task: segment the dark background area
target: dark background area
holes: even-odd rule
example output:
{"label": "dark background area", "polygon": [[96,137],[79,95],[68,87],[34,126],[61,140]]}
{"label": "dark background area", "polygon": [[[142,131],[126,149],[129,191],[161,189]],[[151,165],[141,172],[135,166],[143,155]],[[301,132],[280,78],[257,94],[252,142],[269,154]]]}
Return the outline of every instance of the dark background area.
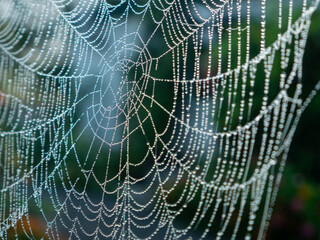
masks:
{"label": "dark background area", "polygon": [[[301,118],[292,142],[278,195],[274,209],[267,237],[269,239],[320,239],[320,138],[320,94],[318,93],[306,109]],[[305,91],[310,91],[320,79],[320,10],[318,6],[318,10],[314,13],[304,58],[304,83]]]}

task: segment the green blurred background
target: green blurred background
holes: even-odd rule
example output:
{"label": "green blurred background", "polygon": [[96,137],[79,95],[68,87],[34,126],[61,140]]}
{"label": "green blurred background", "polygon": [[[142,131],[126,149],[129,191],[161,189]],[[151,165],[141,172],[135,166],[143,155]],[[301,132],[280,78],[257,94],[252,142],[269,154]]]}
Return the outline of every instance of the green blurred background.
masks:
{"label": "green blurred background", "polygon": [[[301,118],[292,142],[276,203],[267,236],[268,239],[320,239],[320,138],[320,94],[318,93],[303,114]],[[304,57],[304,85],[307,90],[312,89],[320,78],[320,7],[313,15],[311,27]]]}

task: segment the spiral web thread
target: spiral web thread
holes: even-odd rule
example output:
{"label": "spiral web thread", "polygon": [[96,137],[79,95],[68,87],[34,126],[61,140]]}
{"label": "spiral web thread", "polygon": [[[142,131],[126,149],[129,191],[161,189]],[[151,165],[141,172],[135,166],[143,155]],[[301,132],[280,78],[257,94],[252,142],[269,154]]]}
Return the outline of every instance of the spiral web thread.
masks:
{"label": "spiral web thread", "polygon": [[0,236],[4,239],[26,237],[32,239],[235,239],[264,238],[268,226],[290,143],[301,114],[318,90],[319,83],[308,96],[303,98],[302,61],[312,15],[320,0],[258,0],[174,0],[170,1],[156,0],[119,1],[107,0],[0,0]]}

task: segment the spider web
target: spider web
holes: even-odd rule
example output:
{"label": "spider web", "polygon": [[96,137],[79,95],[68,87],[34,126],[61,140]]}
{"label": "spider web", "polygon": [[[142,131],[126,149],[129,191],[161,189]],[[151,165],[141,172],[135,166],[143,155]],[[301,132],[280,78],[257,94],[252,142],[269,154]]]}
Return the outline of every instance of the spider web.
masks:
{"label": "spider web", "polygon": [[99,239],[237,239],[264,238],[268,226],[290,143],[301,114],[319,89],[319,83],[309,95],[304,95],[302,80],[302,61],[312,15],[320,1],[266,0],[189,0],[166,1],[158,0],[85,0],[28,0],[22,1],[0,0],[0,238]]}

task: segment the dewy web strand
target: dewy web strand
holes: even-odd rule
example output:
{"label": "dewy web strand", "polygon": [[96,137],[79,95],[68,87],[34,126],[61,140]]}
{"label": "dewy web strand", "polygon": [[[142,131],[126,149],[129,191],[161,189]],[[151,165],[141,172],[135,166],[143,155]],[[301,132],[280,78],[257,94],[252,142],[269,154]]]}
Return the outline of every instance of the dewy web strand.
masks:
{"label": "dewy web strand", "polygon": [[143,0],[118,1],[104,0],[0,0],[0,235],[2,239],[22,238],[41,239],[264,239],[269,223],[291,141],[302,113],[320,88],[319,82],[311,93],[304,94],[302,74],[303,57],[312,16],[319,4],[319,0],[259,0],[175,0],[171,1]]}

